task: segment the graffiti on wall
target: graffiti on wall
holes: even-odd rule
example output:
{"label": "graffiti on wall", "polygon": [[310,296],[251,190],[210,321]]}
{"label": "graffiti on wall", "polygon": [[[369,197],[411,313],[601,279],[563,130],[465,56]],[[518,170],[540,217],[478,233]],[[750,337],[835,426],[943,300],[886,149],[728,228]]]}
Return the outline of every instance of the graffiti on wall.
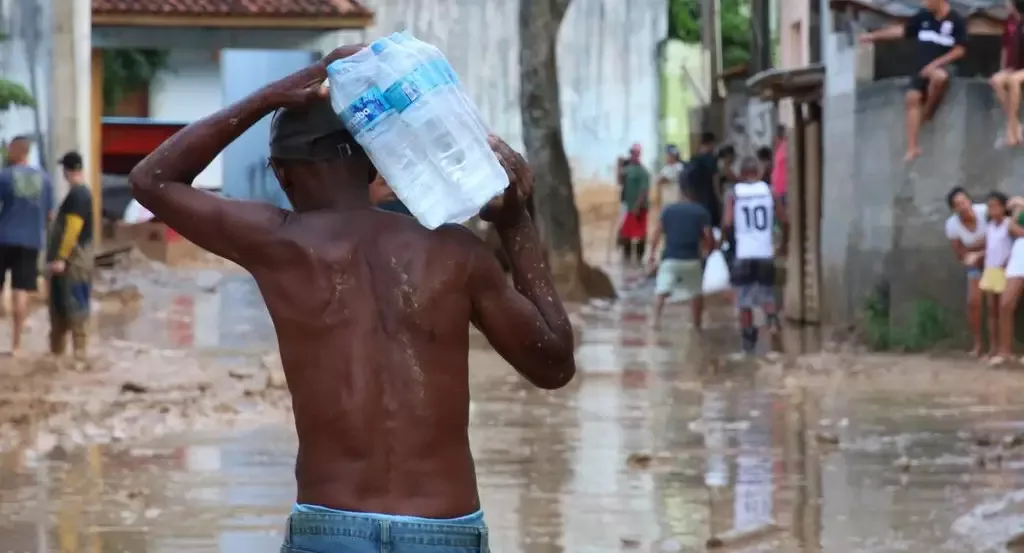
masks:
{"label": "graffiti on wall", "polygon": [[770,147],[774,138],[775,122],[775,108],[773,103],[756,98],[751,98],[743,94],[730,94],[726,99],[726,131],[725,142],[733,146],[740,157],[754,155],[757,149],[764,146]]}

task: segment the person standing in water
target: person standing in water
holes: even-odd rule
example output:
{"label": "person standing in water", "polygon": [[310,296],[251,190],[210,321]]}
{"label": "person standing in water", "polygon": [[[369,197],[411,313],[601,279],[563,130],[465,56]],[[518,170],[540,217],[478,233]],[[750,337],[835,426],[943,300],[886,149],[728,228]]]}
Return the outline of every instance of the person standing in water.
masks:
{"label": "person standing in water", "polygon": [[[135,198],[159,218],[192,242],[245,268],[256,279],[274,324],[293,408],[299,444],[296,464],[297,500],[288,521],[283,552],[324,553],[385,550],[400,553],[487,552],[488,543],[468,437],[469,402],[468,359],[470,323],[480,329],[497,352],[531,384],[549,390],[565,386],[575,375],[573,334],[567,313],[559,299],[525,203],[532,188],[532,173],[523,158],[494,136],[490,143],[511,181],[504,194],[483,208],[481,218],[494,224],[510,261],[513,284],[507,280],[495,256],[482,241],[461,225],[445,225],[431,232],[413,218],[373,208],[371,185],[378,171],[332,110],[323,90],[327,64],[358,52],[360,45],[339,48],[320,61],[180,130],[135,167],[130,176]],[[189,182],[226,147],[252,125],[272,113],[271,166],[296,211],[288,211],[263,203],[232,200],[190,187]]]}
{"label": "person standing in water", "polygon": [[82,157],[76,152],[70,152],[61,157],[60,164],[70,188],[59,208],[52,224],[47,247],[47,257],[49,280],[49,311],[51,324],[50,339],[50,351],[55,355],[62,355],[66,349],[67,334],[71,335],[74,357],[81,359],[86,355],[87,328],[90,312],[90,297],[93,266],[93,225],[92,194],[84,178]]}
{"label": "person standing in water", "polygon": [[787,220],[780,202],[776,201],[768,184],[760,179],[760,167],[756,159],[747,157],[741,161],[739,180],[727,195],[722,229],[734,236],[735,254],[731,277],[735,290],[743,353],[750,354],[755,351],[759,334],[753,319],[753,309],[760,308],[765,314],[770,332],[780,331],[780,322],[776,311],[774,286],[775,282],[775,257],[774,234],[775,221],[779,222],[783,232],[782,244],[786,244],[788,229]]}

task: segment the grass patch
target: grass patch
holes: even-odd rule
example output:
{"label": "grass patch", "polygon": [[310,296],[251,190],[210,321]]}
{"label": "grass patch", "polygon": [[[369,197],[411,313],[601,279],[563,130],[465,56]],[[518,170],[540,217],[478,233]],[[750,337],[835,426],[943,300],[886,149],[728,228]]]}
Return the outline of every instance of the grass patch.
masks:
{"label": "grass patch", "polygon": [[863,309],[863,332],[866,345],[874,351],[889,351],[920,352],[934,347],[952,337],[950,318],[944,309],[936,303],[926,300],[915,301],[912,306],[909,318],[904,325],[894,325],[891,320],[891,299],[888,285],[881,285],[866,299]]}

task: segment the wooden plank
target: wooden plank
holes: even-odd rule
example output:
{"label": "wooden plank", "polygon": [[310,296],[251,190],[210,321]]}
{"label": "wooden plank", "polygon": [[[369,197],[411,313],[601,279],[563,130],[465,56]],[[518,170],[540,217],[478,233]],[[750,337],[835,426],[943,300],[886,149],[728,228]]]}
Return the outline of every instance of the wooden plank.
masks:
{"label": "wooden plank", "polygon": [[804,192],[804,156],[806,127],[802,104],[793,104],[794,124],[789,142],[790,154],[790,167],[787,188],[787,217],[789,221],[789,238],[787,246],[786,275],[786,283],[784,301],[784,312],[787,319],[798,321],[804,320],[804,237],[804,221],[803,214]]}
{"label": "wooden plank", "polygon": [[[821,311],[820,269],[821,265],[820,252],[822,184],[821,158],[822,146],[822,123],[819,117],[814,117],[807,123],[807,134],[805,166],[804,215],[805,245],[803,285],[804,301],[804,323],[820,324],[822,320]],[[808,106],[810,110],[820,112],[820,107]]]}

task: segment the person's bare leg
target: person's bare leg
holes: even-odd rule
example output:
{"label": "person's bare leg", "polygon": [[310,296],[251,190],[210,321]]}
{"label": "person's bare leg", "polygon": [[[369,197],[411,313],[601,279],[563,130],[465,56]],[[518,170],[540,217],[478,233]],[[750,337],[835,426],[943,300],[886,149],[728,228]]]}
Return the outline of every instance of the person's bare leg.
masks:
{"label": "person's bare leg", "polygon": [[967,310],[968,322],[973,341],[972,355],[976,356],[980,356],[983,350],[982,333],[982,307],[983,295],[979,288],[979,282],[978,278],[968,279]]}
{"label": "person's bare leg", "polygon": [[1013,137],[1012,145],[1018,145],[1024,142],[1024,131],[1022,129],[1019,117],[1019,112],[1021,101],[1021,89],[1024,84],[1024,71],[1016,71],[1010,77],[1008,85],[1008,105],[1007,109],[1008,125],[1011,129]]}
{"label": "person's bare leg", "polygon": [[658,294],[655,299],[653,316],[652,325],[654,329],[660,329],[662,314],[669,294]]}
{"label": "person's bare leg", "polygon": [[1001,71],[994,74],[990,79],[990,83],[1007,119],[1006,124],[1005,139],[1006,145],[1014,145],[1017,141],[1013,122],[1015,120],[1014,111],[1010,110],[1009,97],[1009,90],[1010,76],[1006,71]]}
{"label": "person's bare leg", "polygon": [[11,296],[12,300],[12,344],[11,353],[15,354],[19,353],[21,345],[24,322],[27,316],[28,304],[28,292],[21,290],[12,290]]}
{"label": "person's bare leg", "polygon": [[987,357],[992,357],[996,354],[999,334],[999,294],[985,292],[987,305],[988,337],[988,352]]}
{"label": "person's bare leg", "polygon": [[695,295],[691,301],[691,319],[694,330],[698,332],[702,331],[703,313],[703,297],[700,295]]}
{"label": "person's bare leg", "polygon": [[928,80],[928,87],[925,95],[922,120],[925,121],[930,121],[934,116],[943,99],[949,83],[949,77],[948,72],[938,69],[932,72]]}
{"label": "person's bare leg", "polygon": [[1012,349],[1014,330],[1014,323],[1015,313],[1022,289],[1024,289],[1024,279],[1020,278],[1008,278],[1006,288],[1001,296],[1000,307],[1000,340],[999,349],[997,355],[1009,360],[1012,356]]}
{"label": "person's bare leg", "polygon": [[923,95],[920,91],[912,90],[907,92],[905,100],[905,104],[906,152],[904,161],[909,162],[921,154],[920,148],[918,146],[918,136],[921,123],[921,109]]}

